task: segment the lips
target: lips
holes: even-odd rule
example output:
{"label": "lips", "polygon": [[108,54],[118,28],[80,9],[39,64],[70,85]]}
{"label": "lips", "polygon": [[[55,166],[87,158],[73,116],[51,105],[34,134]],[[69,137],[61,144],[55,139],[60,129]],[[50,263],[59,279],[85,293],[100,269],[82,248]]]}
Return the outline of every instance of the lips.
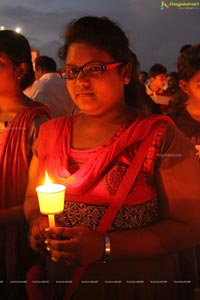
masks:
{"label": "lips", "polygon": [[89,91],[78,91],[77,93],[76,91],[76,96],[90,96],[94,94],[93,92]]}

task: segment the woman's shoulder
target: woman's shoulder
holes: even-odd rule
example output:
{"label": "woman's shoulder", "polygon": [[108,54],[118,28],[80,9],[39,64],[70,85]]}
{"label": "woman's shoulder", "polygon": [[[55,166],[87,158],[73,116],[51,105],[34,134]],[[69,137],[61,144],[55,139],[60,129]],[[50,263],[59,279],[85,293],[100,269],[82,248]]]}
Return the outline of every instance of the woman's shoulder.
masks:
{"label": "woman's shoulder", "polygon": [[29,116],[33,118],[38,116],[41,115],[45,115],[50,119],[52,117],[51,112],[48,106],[42,103],[36,101],[30,100],[32,99],[26,98],[28,99],[24,106],[24,109],[22,110],[20,115],[21,117],[24,116],[27,118],[27,116]]}
{"label": "woman's shoulder", "polygon": [[76,120],[77,116],[78,115],[74,115],[72,116],[64,116],[53,118],[47,122],[46,121],[43,125],[42,124],[43,128],[49,129],[51,127],[62,128],[63,126],[67,127],[65,126],[71,126],[72,123]]}
{"label": "woman's shoulder", "polygon": [[144,132],[151,132],[154,128],[167,127],[169,123],[170,125],[171,123],[172,127],[176,125],[175,124],[173,120],[168,116],[167,115],[163,115],[140,113],[137,117],[133,123],[137,124],[138,129],[141,130],[142,130],[143,127]]}
{"label": "woman's shoulder", "polygon": [[162,164],[166,167],[170,165],[176,164],[181,162],[190,157],[196,156],[196,151],[194,146],[181,130],[175,125],[169,123],[166,129],[162,144],[160,151],[160,158],[162,158],[163,162],[167,162]]}

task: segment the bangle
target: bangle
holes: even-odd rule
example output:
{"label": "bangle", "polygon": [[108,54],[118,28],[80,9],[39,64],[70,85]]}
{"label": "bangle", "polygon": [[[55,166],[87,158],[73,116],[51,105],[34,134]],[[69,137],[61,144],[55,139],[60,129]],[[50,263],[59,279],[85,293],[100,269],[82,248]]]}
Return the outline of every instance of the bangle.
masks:
{"label": "bangle", "polygon": [[111,249],[110,236],[106,234],[105,237],[105,244],[104,244],[105,246],[104,251],[103,262],[105,263],[109,257],[111,252]]}

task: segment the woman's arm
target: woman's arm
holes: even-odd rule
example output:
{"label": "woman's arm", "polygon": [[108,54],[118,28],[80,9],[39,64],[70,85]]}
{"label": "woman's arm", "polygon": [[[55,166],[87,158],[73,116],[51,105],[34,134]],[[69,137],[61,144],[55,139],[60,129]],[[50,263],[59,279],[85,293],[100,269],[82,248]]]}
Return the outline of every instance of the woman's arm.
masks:
{"label": "woman's arm", "polygon": [[13,206],[9,208],[1,210],[0,211],[0,227],[1,225],[14,224],[18,224],[23,223],[25,219],[24,217],[23,208],[23,204],[18,204],[20,205]]}
{"label": "woman's arm", "polygon": [[25,216],[30,226],[29,237],[29,242],[32,248],[36,251],[41,253],[42,254],[46,253],[44,243],[44,229],[48,227],[48,220],[47,216],[41,214],[39,209],[39,205],[36,191],[36,187],[42,184],[44,180],[39,174],[38,165],[38,159],[36,155],[34,155],[31,162],[29,170],[29,181],[26,193],[25,201],[24,206],[24,210]]}

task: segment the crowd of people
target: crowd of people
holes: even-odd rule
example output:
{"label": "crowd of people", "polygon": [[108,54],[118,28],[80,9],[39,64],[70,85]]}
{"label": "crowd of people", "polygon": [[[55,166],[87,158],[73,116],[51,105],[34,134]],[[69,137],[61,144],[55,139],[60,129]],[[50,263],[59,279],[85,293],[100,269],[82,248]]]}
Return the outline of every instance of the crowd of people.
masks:
{"label": "crowd of people", "polygon": [[[148,71],[140,71],[138,58],[131,49],[126,35],[118,24],[106,17],[85,16],[72,21],[67,26],[63,44],[58,53],[65,66],[58,71],[54,59],[45,55],[39,55],[34,62],[34,70],[31,58],[31,50],[28,40],[22,35],[10,30],[0,30],[0,206],[0,263],[0,300],[88,300],[92,299],[101,300],[194,300],[195,289],[199,288],[200,252],[200,187],[198,177],[200,173],[199,153],[200,149],[200,44],[181,47],[177,62],[177,70],[168,73],[166,67],[157,62]],[[36,187],[43,184],[46,171],[52,181],[66,186],[64,211],[55,215],[56,227],[49,227],[48,217],[40,212]]]}

